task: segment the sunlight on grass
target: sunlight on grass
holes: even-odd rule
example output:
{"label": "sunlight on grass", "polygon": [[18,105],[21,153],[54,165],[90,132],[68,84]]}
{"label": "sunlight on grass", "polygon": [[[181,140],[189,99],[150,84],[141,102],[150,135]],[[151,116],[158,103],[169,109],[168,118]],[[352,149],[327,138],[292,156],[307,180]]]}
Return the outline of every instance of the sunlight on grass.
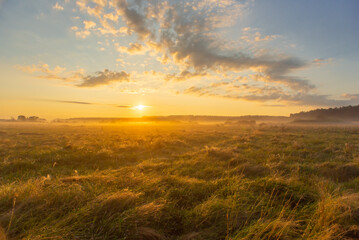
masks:
{"label": "sunlight on grass", "polygon": [[359,171],[359,150],[356,138],[359,130],[354,128],[345,130],[338,128],[307,128],[272,126],[258,126],[167,124],[156,123],[144,125],[90,125],[32,124],[0,125],[0,129],[3,133],[0,143],[2,158],[0,165],[0,236],[12,239],[199,239],[207,240],[224,239],[238,240],[243,239],[358,239],[359,229]]}

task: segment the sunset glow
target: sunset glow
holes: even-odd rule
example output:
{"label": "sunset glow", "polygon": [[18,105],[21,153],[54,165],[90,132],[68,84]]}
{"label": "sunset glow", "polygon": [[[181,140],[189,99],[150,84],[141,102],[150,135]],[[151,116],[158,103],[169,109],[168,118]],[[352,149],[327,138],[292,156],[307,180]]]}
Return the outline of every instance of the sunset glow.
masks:
{"label": "sunset glow", "polygon": [[[359,50],[357,46],[359,35],[357,28],[359,4],[357,0],[347,0],[344,5],[338,1],[292,1],[288,2],[256,0],[195,1],[75,0],[0,0],[0,118],[16,117],[20,114],[41,116],[48,119],[78,117],[125,117],[138,116],[138,110],[146,110],[145,115],[283,115],[318,108],[358,104]],[[157,106],[151,109],[140,105],[132,107],[139,102]]]}
{"label": "sunset glow", "polygon": [[359,239],[359,0],[53,0],[0,0],[0,240],[21,239],[46,239],[211,240],[310,239],[314,240]]}
{"label": "sunset glow", "polygon": [[148,106],[140,105],[136,105],[138,106],[134,106],[133,109],[138,110],[142,110]]}

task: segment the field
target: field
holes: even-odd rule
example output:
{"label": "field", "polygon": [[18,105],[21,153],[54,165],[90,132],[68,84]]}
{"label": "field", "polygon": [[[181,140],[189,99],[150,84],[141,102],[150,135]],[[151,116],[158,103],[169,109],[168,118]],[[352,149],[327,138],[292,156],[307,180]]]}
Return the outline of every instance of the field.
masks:
{"label": "field", "polygon": [[2,123],[0,129],[0,239],[167,239],[189,240],[242,239],[359,239],[359,128],[329,127],[300,127],[281,125],[242,126],[218,124],[192,124],[146,123],[114,125],[83,125]]}

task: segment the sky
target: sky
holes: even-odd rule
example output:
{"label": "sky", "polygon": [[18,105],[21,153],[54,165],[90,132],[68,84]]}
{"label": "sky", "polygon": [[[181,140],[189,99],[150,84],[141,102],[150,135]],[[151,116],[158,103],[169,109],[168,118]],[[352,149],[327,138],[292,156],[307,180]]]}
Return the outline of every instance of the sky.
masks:
{"label": "sky", "polygon": [[49,119],[77,117],[134,117],[160,115],[283,115],[318,108],[334,107],[359,104],[359,0],[353,0],[221,0],[168,1],[150,0],[0,0],[0,118],[16,117],[21,114],[28,116],[34,115]]}

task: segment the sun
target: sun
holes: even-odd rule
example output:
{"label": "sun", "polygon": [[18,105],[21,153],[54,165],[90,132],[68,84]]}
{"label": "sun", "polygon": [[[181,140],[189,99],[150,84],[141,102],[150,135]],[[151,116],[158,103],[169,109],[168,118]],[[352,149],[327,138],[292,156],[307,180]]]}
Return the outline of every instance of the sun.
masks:
{"label": "sun", "polygon": [[132,108],[135,110],[142,110],[148,106],[142,105],[137,105]]}

